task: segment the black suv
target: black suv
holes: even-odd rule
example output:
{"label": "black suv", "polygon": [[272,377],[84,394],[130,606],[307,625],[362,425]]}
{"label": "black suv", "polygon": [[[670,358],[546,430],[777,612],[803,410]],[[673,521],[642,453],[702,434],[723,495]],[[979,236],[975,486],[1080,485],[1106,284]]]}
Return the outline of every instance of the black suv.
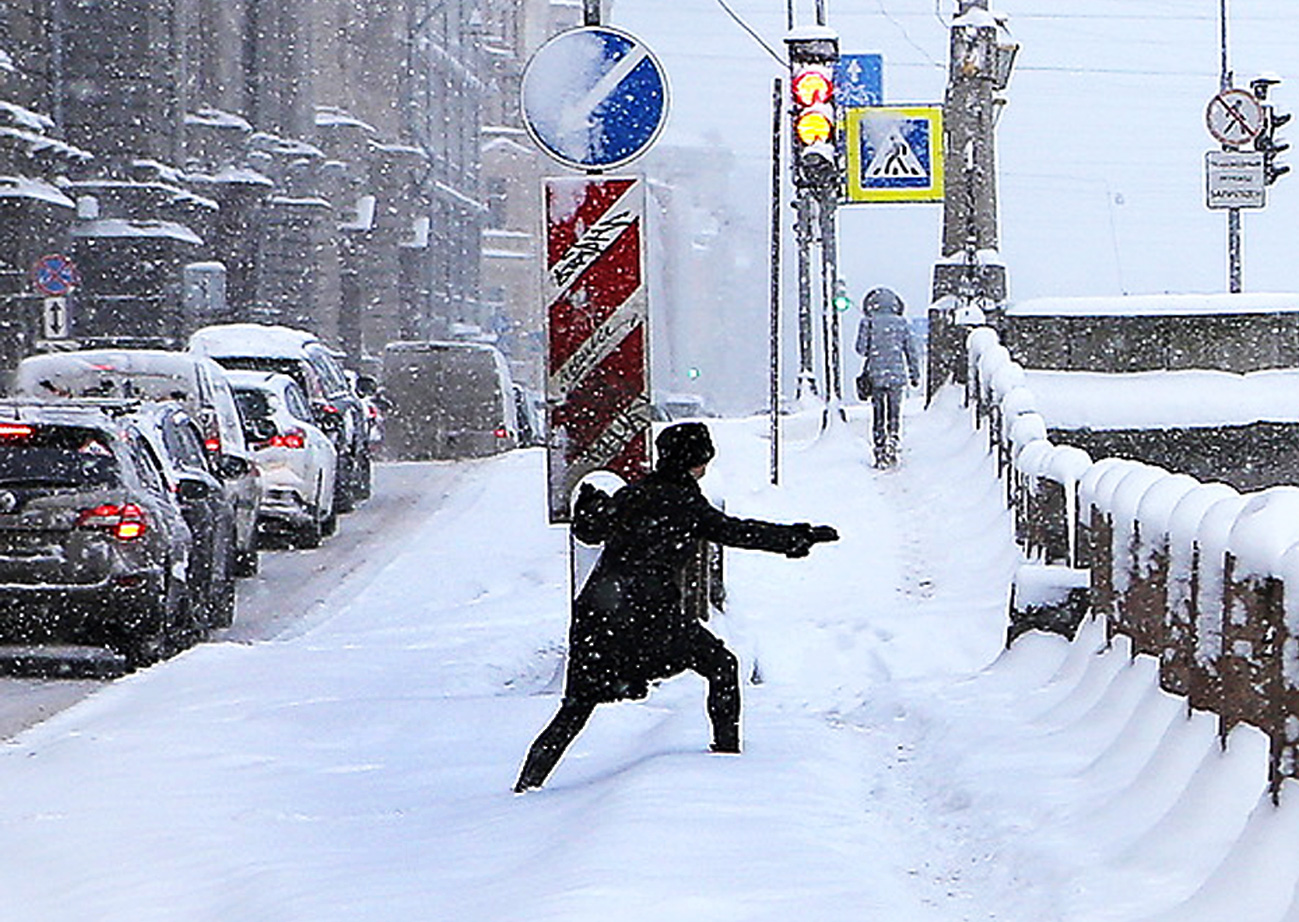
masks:
{"label": "black suv", "polygon": [[195,332],[189,342],[188,351],[211,358],[226,368],[282,373],[292,377],[303,390],[311,404],[317,425],[331,435],[338,453],[337,487],[335,492],[337,512],[348,512],[371,495],[372,479],[368,412],[335,354],[312,334],[287,327],[252,324],[228,324],[205,327]]}
{"label": "black suv", "polygon": [[0,638],[11,643],[103,643],[122,652],[133,669],[170,654],[193,639],[187,580],[192,539],[188,528],[137,428],[114,411],[88,406],[59,406],[0,401]]}

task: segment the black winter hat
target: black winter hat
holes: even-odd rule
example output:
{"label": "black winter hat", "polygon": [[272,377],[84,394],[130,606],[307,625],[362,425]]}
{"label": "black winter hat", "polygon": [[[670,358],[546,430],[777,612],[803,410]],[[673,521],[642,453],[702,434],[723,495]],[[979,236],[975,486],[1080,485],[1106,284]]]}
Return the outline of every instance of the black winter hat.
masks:
{"label": "black winter hat", "polygon": [[716,452],[706,425],[699,422],[684,422],[667,427],[660,432],[655,441],[658,452],[656,468],[663,471],[685,471],[706,464],[714,457]]}

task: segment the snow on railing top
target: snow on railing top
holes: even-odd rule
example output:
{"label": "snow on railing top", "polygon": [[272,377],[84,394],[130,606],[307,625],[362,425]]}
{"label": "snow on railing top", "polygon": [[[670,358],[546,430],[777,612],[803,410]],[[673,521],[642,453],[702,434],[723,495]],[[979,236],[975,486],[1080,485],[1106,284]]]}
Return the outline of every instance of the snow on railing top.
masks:
{"label": "snow on railing top", "polygon": [[[1093,508],[1113,521],[1115,548],[1125,547],[1137,527],[1144,541],[1166,542],[1171,565],[1185,565],[1191,548],[1198,547],[1210,581],[1221,580],[1221,561],[1228,551],[1234,556],[1237,576],[1299,578],[1299,487],[1277,487],[1244,496],[1223,483],[1203,484],[1194,478],[1135,461],[1117,458],[1094,460],[1080,449],[1054,445],[1048,440],[1046,422],[1037,411],[1037,400],[1023,370],[990,327],[977,327],[967,335],[967,358],[972,381],[980,400],[1000,414],[1000,435],[1019,474],[1032,478],[1045,478],[1065,485],[1071,532],[1075,514],[1088,526]],[[1240,304],[1261,308],[1286,297],[1261,295]],[[1216,295],[1183,299],[1183,305],[1218,302]],[[1299,627],[1299,603],[1296,599],[1294,617]]]}

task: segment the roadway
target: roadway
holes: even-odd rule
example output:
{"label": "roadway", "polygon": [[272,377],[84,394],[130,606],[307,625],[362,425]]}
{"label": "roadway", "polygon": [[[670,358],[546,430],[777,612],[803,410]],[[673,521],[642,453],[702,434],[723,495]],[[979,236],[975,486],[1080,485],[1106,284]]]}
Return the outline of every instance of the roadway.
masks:
{"label": "roadway", "polygon": [[[393,549],[402,547],[413,530],[441,505],[460,468],[450,463],[377,464],[373,497],[353,513],[341,517],[338,532],[314,550],[270,549],[262,551],[259,575],[239,582],[236,620],[231,628],[215,632],[209,642],[260,643],[300,634],[364,591],[390,558]],[[71,650],[65,659],[52,661],[50,671],[63,671],[68,677],[0,676],[0,739],[7,740],[93,694],[114,678],[84,677],[95,670]],[[166,661],[152,668],[167,668]]]}

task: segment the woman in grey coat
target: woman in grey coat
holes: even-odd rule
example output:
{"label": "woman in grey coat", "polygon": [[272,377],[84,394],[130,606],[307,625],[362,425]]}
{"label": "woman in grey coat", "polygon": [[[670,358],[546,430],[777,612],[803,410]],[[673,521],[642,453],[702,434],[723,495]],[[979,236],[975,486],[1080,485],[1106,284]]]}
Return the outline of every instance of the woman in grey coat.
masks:
{"label": "woman in grey coat", "polygon": [[915,340],[903,315],[904,307],[902,299],[889,288],[879,287],[869,292],[863,300],[864,315],[859,325],[855,348],[857,353],[865,357],[863,373],[869,380],[871,387],[875,465],[879,467],[895,466],[898,459],[901,403],[904,385],[918,386],[920,379],[920,358]]}

